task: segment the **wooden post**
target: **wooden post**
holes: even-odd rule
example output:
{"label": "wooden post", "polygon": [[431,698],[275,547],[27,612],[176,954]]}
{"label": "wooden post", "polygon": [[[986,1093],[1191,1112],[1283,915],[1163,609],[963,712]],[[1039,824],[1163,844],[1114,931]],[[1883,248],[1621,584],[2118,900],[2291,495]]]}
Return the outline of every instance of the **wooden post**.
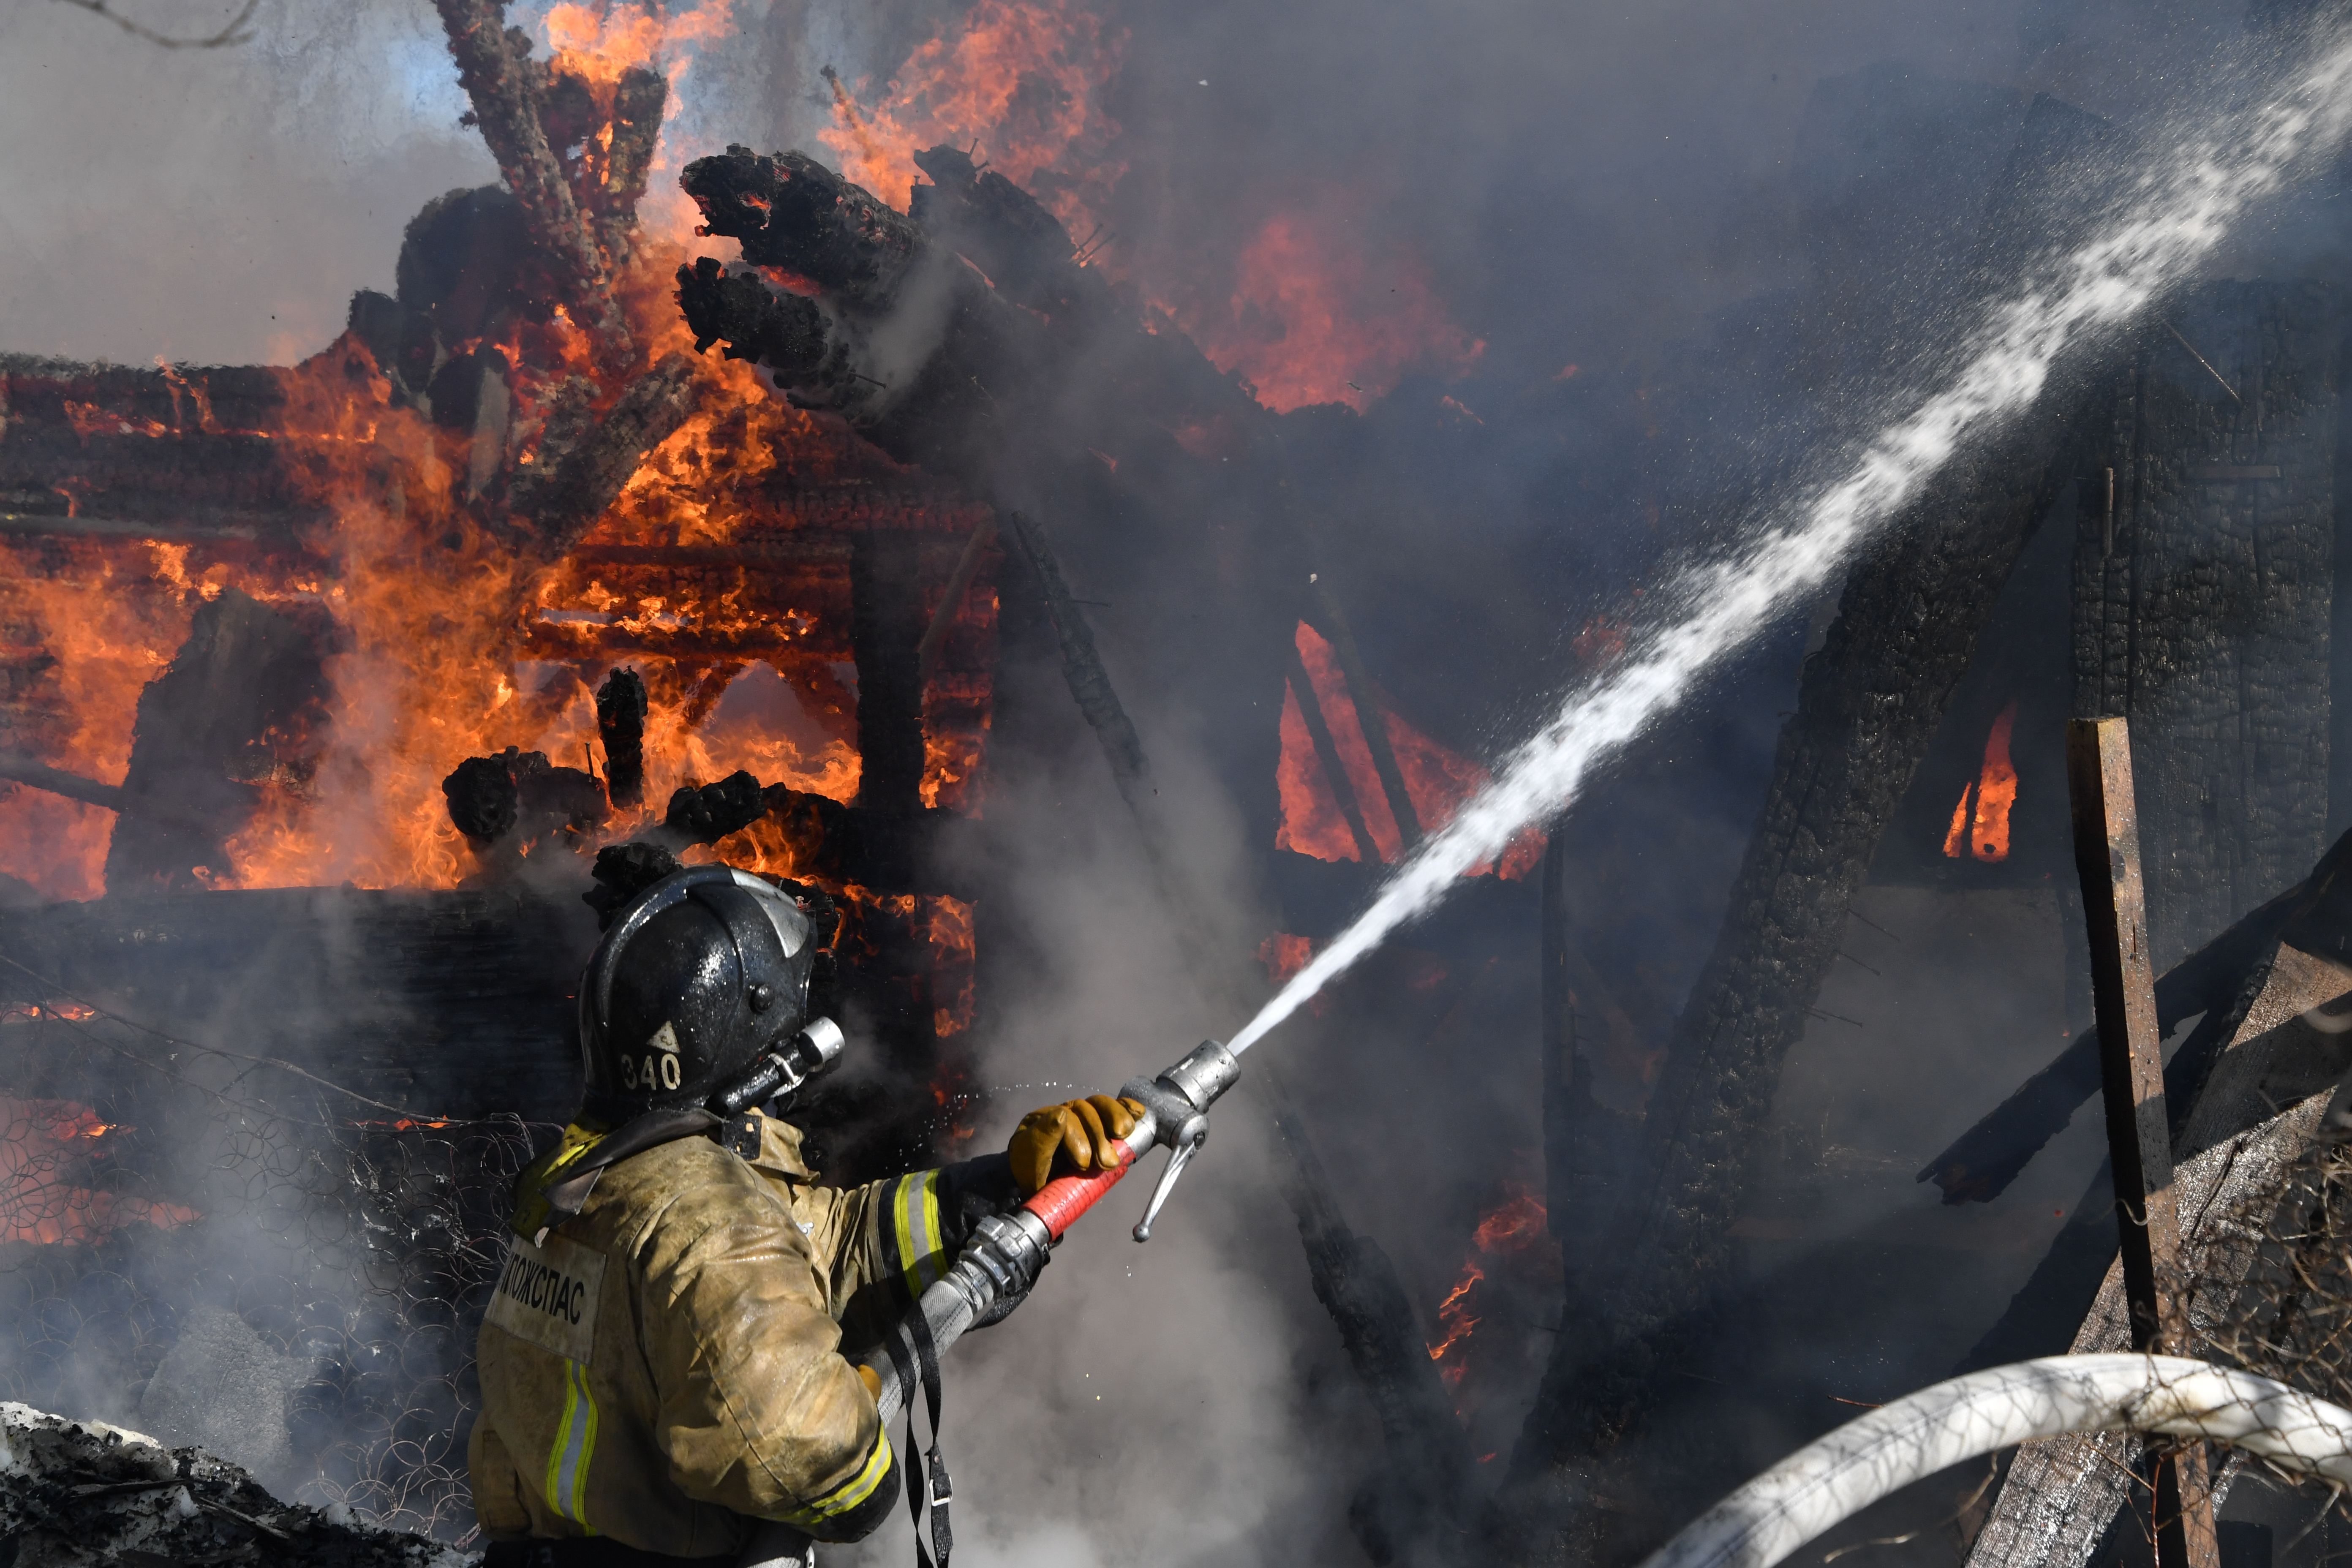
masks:
{"label": "wooden post", "polygon": [[[2135,1350],[2186,1354],[2189,1336],[2179,1264],[2178,1220],[2153,974],[2149,953],[2126,720],[2111,718],[2070,721],[2067,752],[2075,858],[2083,891],[2126,1294]],[[2155,1478],[2154,1513],[2159,1568],[2218,1568],[2218,1551],[2204,1447],[2196,1444],[2159,1461]]]}

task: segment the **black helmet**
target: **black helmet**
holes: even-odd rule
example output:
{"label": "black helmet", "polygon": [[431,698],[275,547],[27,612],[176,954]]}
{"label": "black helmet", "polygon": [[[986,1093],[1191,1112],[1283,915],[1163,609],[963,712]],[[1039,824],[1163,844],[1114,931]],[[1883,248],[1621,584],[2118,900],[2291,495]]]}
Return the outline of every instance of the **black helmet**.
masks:
{"label": "black helmet", "polygon": [[755,876],[725,867],[698,867],[677,871],[651,885],[621,910],[587,966],[579,994],[580,1036],[590,1113],[618,1121],[649,1110],[700,1106],[733,1086],[772,1052],[797,1058],[789,1046],[809,1026],[809,986],[815,956],[811,922],[790,896]]}

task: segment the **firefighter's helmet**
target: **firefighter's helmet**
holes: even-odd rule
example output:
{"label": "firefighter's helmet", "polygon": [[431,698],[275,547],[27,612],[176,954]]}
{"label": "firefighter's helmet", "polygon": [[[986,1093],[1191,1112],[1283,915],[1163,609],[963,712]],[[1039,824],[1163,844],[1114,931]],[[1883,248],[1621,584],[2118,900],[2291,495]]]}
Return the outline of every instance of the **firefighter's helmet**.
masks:
{"label": "firefighter's helmet", "polygon": [[769,1053],[782,1050],[809,1025],[809,988],[815,955],[811,922],[790,896],[756,876],[724,867],[694,867],[676,872],[649,886],[618,914],[587,966],[579,994],[579,1029],[590,1113],[616,1121],[649,1110],[700,1106],[741,1079]]}

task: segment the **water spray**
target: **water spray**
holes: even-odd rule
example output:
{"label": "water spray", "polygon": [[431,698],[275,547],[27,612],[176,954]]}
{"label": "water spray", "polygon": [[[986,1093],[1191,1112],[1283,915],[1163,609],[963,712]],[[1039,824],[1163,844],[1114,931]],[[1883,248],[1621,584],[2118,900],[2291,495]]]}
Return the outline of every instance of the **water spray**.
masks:
{"label": "water spray", "polygon": [[1663,596],[1684,618],[1643,633],[1614,668],[1570,693],[1546,725],[1503,760],[1493,780],[1397,867],[1363,913],[1294,976],[1229,1043],[1238,1057],[1403,925],[1436,906],[1471,868],[1497,857],[1513,837],[1569,804],[1592,772],[1691,693],[1703,675],[1759,636],[1784,610],[1822,592],[1842,563],[1974,438],[2029,408],[2063,352],[2088,335],[2121,327],[2208,256],[2251,204],[2282,187],[2295,164],[2340,142],[2352,126],[2352,35],[2332,32],[2281,89],[2150,163],[2124,218],[2095,239],[2047,263],[2035,285],[1995,307],[1958,354],[1961,366],[1946,385],[1869,441],[1843,478],[1769,520],[1732,560],[1689,571]]}

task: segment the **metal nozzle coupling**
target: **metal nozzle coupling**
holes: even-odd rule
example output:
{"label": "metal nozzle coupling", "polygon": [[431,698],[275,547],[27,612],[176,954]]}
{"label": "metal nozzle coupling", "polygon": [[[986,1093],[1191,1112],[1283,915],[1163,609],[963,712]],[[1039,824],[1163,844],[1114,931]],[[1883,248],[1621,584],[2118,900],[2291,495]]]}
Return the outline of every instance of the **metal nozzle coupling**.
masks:
{"label": "metal nozzle coupling", "polygon": [[1133,1233],[1136,1242],[1149,1241],[1152,1226],[1180,1175],[1208,1136],[1207,1109],[1239,1079],[1239,1060],[1219,1042],[1208,1039],[1153,1079],[1133,1079],[1120,1089],[1121,1096],[1142,1101],[1154,1118],[1154,1142],[1170,1148],[1171,1157]]}

